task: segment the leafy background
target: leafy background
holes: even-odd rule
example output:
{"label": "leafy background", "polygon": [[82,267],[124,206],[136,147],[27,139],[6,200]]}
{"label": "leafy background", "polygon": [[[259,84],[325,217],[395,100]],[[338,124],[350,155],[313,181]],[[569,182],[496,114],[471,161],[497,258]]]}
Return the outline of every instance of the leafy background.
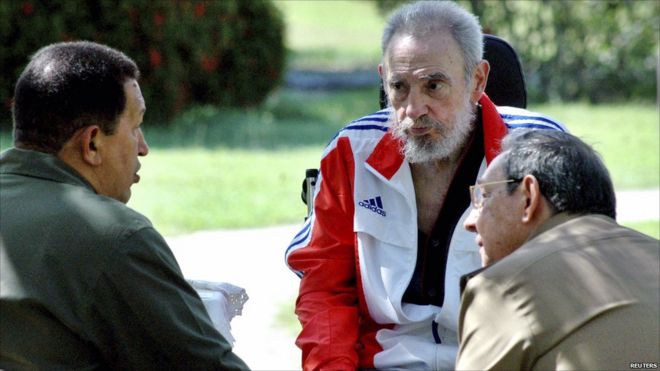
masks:
{"label": "leafy background", "polygon": [[[302,222],[306,209],[300,200],[300,185],[306,168],[317,167],[320,154],[334,132],[350,121],[378,108],[377,85],[333,91],[292,89],[283,81],[265,94],[263,102],[246,107],[234,107],[202,102],[195,103],[167,120],[157,119],[157,112],[167,108],[167,103],[153,97],[147,100],[148,109],[145,130],[151,149],[150,155],[142,159],[141,183],[133,187],[133,196],[129,205],[147,215],[165,235],[176,235],[211,229],[256,227]],[[551,1],[540,11],[536,1],[476,1],[462,4],[483,6],[483,17],[506,18],[507,10],[524,12],[511,24],[488,21],[499,33],[512,32],[512,42],[521,54],[529,85],[544,80],[537,74],[539,69],[559,68],[565,60],[583,60],[573,70],[550,73],[552,86],[565,87],[574,81],[591,91],[646,91],[639,95],[612,95],[613,102],[599,103],[585,95],[562,99],[557,92],[547,101],[530,93],[530,109],[545,113],[561,121],[600,152],[612,174],[617,190],[658,189],[660,163],[658,106],[655,91],[644,86],[655,84],[658,41],[658,3],[654,1],[612,2],[576,1]],[[273,5],[283,24],[282,41],[286,52],[284,73],[303,70],[340,72],[360,70],[375,74],[380,52],[380,35],[388,10],[374,1],[276,1],[267,3]],[[615,78],[597,84],[584,75],[606,69],[618,76],[641,75],[644,80]],[[660,234],[659,221],[652,220],[629,225],[655,236]],[[553,56],[550,51],[559,49],[549,45],[558,33],[563,33],[562,57]],[[590,29],[598,30],[593,37],[610,43],[601,45],[581,36]],[[11,146],[11,138],[6,129],[0,133],[0,148]],[[24,4],[28,2],[0,0],[0,12],[10,4]],[[570,9],[569,21],[576,23],[564,24],[558,16],[566,13]],[[528,49],[546,58],[535,62]],[[262,79],[263,73],[253,73],[249,81]],[[193,13],[198,2],[189,1]],[[549,35],[535,36],[545,28]],[[2,44],[1,54],[7,50],[9,44]],[[157,4],[162,2],[138,2],[134,4]],[[150,59],[145,59],[140,66],[149,65]],[[199,65],[192,62],[187,67],[191,69]],[[600,34],[602,27],[612,30]],[[190,32],[181,27],[180,34]],[[590,52],[592,57],[579,57]],[[0,30],[7,25],[0,21]]]}

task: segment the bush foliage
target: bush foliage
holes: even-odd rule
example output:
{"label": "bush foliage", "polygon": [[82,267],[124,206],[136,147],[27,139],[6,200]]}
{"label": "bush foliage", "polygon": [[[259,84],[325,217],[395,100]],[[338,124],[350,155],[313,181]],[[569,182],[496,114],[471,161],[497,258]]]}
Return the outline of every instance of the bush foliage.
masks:
{"label": "bush foliage", "polygon": [[58,41],[90,40],[106,44],[123,51],[137,62],[142,74],[140,82],[147,104],[149,121],[164,121],[193,103],[223,106],[250,106],[260,104],[281,81],[285,64],[284,26],[281,14],[270,1],[254,0],[197,1],[193,0],[77,0],[67,1],[31,0],[0,1],[0,63],[3,73],[0,77],[0,99],[7,112],[10,107],[14,84],[32,54],[45,45]]}
{"label": "bush foliage", "polygon": [[[509,41],[519,53],[526,78],[529,100],[535,102],[585,100],[594,103],[637,100],[642,101],[655,101],[657,90],[658,49],[660,38],[660,0],[621,1],[588,0],[584,1],[564,0],[551,1],[487,0],[457,0],[458,3],[479,17],[485,32],[497,35]],[[408,0],[378,0],[374,3],[384,15]]]}

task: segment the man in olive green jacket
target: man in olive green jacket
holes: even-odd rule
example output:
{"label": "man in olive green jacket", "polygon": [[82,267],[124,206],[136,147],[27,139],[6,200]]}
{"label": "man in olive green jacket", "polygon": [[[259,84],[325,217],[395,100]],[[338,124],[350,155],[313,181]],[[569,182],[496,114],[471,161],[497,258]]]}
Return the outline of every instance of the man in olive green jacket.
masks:
{"label": "man in olive green jacket", "polygon": [[120,52],[102,45],[88,42],[52,44],[35,54],[17,82],[14,111],[14,147],[0,155],[0,369],[114,369],[118,370],[247,369],[243,361],[232,352],[230,344],[216,331],[197,293],[185,280],[173,255],[163,238],[145,217],[126,206],[132,184],[138,182],[139,156],[146,156],[149,150],[140,126],[146,107],[137,80],[139,72],[133,61]]}
{"label": "man in olive green jacket", "polygon": [[660,246],[658,240],[619,225],[615,222],[615,198],[609,174],[596,153],[580,140],[566,133],[539,130],[531,132],[522,131],[505,138],[502,154],[495,159],[472,191],[474,209],[465,223],[467,229],[477,233],[484,269],[470,275],[462,297],[459,325],[460,345],[457,369],[474,370],[499,369],[535,369],[618,370],[640,368],[657,368],[660,360]]}

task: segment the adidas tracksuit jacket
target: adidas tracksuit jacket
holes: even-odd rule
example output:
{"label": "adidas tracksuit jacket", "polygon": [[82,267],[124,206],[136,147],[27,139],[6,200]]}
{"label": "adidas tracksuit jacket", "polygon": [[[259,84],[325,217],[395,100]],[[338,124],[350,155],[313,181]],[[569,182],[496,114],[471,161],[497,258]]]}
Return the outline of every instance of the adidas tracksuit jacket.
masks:
{"label": "adidas tracksuit jacket", "polygon": [[[386,109],[352,122],[340,131],[324,151],[314,195],[314,211],[286,251],[286,263],[302,279],[295,310],[304,328],[295,343],[303,350],[303,369],[407,368],[414,369],[453,369],[458,346],[456,334],[459,304],[459,278],[480,267],[480,256],[472,234],[464,230],[462,225],[470,210],[465,211],[454,229],[447,258],[443,307],[402,303],[402,297],[408,286],[416,264],[418,246],[417,209],[410,169],[400,151],[400,144],[388,131],[391,112]],[[484,95],[481,99],[485,157],[479,170],[481,175],[487,163],[499,152],[499,142],[509,128],[528,127],[565,130],[562,125],[543,116],[521,109],[509,107],[497,107]]]}

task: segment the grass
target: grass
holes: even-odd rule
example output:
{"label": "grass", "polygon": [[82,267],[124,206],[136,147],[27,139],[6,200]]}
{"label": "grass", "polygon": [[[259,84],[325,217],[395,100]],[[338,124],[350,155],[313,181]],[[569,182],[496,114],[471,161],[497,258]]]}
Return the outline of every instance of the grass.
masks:
{"label": "grass", "polygon": [[[329,93],[280,90],[273,93],[263,107],[247,111],[223,110],[212,107],[197,107],[180,116],[167,128],[146,125],[145,130],[152,151],[143,161],[141,183],[133,187],[134,194],[129,205],[146,214],[165,235],[173,235],[207,229],[253,227],[300,222],[306,209],[299,199],[300,185],[306,168],[317,167],[322,150],[337,129],[352,120],[378,109],[377,86],[370,89]],[[334,70],[365,68],[374,69],[379,60],[379,40],[384,21],[372,1],[317,1],[279,0],[274,3],[282,12],[286,25],[286,40],[289,51],[289,68]],[[602,154],[618,189],[657,188],[659,183],[658,110],[654,105],[627,104],[623,105],[591,106],[584,104],[559,104],[531,107],[563,121],[572,132],[592,144]],[[657,237],[659,224],[655,222],[634,224],[637,228]],[[0,132],[0,148],[8,148],[10,144],[9,134]],[[147,102],[150,110],[156,109],[156,102]]]}
{"label": "grass", "polygon": [[[153,151],[143,160],[142,183],[135,187],[131,205],[147,214],[165,234],[185,233],[201,229],[251,227],[300,222],[306,209],[298,197],[305,168],[317,167],[323,148],[335,131],[349,121],[376,109],[374,90],[348,92],[320,93],[281,91],[262,109],[243,113],[203,107],[190,112],[169,129],[148,128],[146,133]],[[603,155],[613,177],[617,190],[658,187],[658,157],[657,112],[652,105],[639,105],[606,107],[577,104],[564,104],[535,107],[561,120],[575,133],[593,144]],[[630,134],[615,128],[622,116],[636,123],[636,129]],[[646,233],[657,236],[657,223],[637,225]],[[298,104],[304,98],[305,105]]]}
{"label": "grass", "polygon": [[657,188],[660,183],[660,128],[658,107],[650,104],[611,104],[594,106],[580,103],[572,104],[539,105],[532,108],[535,110],[547,114],[564,123],[572,133],[593,146],[602,156],[606,165],[610,169],[617,190],[637,188]]}
{"label": "grass", "polygon": [[[322,150],[335,131],[348,122],[376,109],[378,105],[377,86],[372,89],[329,93],[317,92],[299,92],[283,90],[274,93],[262,108],[247,111],[223,110],[212,107],[196,107],[178,118],[167,128],[146,125],[145,130],[151,149],[150,155],[142,159],[141,183],[133,187],[133,197],[128,205],[148,216],[162,233],[169,236],[207,229],[253,227],[302,222],[306,209],[300,200],[300,185],[306,168],[317,167]],[[289,50],[289,67],[302,69],[344,70],[374,68],[380,59],[379,40],[384,21],[370,1],[317,1],[277,0],[276,4],[282,11],[287,26],[286,37]],[[558,104],[531,107],[565,123],[572,132],[594,146],[602,155],[612,175],[617,190],[643,188],[659,188],[658,111],[657,106],[636,104],[595,106],[580,104]],[[295,297],[278,306],[276,324],[293,334],[299,333],[300,326],[293,312]],[[660,222],[656,220],[624,224],[656,238],[660,238]],[[10,134],[0,132],[0,149],[10,147]],[[155,102],[147,102],[151,109],[155,109]]]}
{"label": "grass", "polygon": [[628,227],[636,230],[660,240],[660,222],[657,220],[648,220],[650,221],[636,222],[627,222],[621,223]]}
{"label": "grass", "polygon": [[276,327],[282,329],[292,336],[296,336],[301,332],[302,327],[295,313],[295,307],[296,297],[292,297],[290,300],[283,302],[279,305],[275,316],[274,323]]}
{"label": "grass", "polygon": [[300,199],[300,186],[305,167],[313,167],[319,152],[317,147],[301,147],[280,152],[221,148],[211,149],[198,148],[188,149],[156,150],[143,160],[142,180],[140,184],[133,187],[134,193],[129,205],[145,213],[164,234],[171,235],[206,229],[277,225],[302,220],[306,210]]}
{"label": "grass", "polygon": [[206,149],[221,147],[275,150],[314,145],[324,146],[338,129],[361,114],[372,112],[378,109],[377,86],[367,89],[345,91],[340,93],[317,91],[303,91],[281,90],[274,93],[261,109],[239,110],[220,109],[210,106],[197,107],[181,115],[167,128],[146,125],[145,130],[150,146],[160,149],[201,147]]}
{"label": "grass", "polygon": [[[164,235],[174,235],[209,229],[254,227],[301,222],[306,210],[300,199],[301,182],[306,168],[317,167],[323,148],[336,131],[346,123],[377,108],[377,89],[328,93],[280,90],[261,108],[248,111],[222,110],[212,107],[198,107],[181,116],[169,128],[146,126],[145,130],[151,149],[150,155],[142,159],[141,183],[134,186],[130,206],[148,216]],[[601,152],[612,175],[617,190],[648,188],[657,188],[659,183],[658,110],[652,105],[591,106],[583,104],[538,105],[532,109],[546,113],[564,122],[572,132],[594,145]],[[656,237],[660,234],[658,221],[635,224],[629,226]],[[0,135],[0,148],[8,148],[10,141],[7,133]],[[634,130],[626,128],[634,124]]]}
{"label": "grass", "polygon": [[142,160],[141,183],[133,187],[133,196],[128,204],[147,215],[164,234],[173,235],[207,229],[252,227],[301,222],[306,210],[300,199],[301,182],[306,168],[317,167],[323,148],[338,129],[361,113],[377,109],[377,96],[374,89],[339,93],[282,91],[275,94],[263,108],[248,111],[222,110],[208,106],[195,108],[174,121],[171,127],[145,127],[145,134],[151,148],[151,153]]}
{"label": "grass", "polygon": [[285,36],[289,51],[289,66],[294,68],[305,69],[339,70],[361,68],[374,68],[380,58],[380,42],[381,32],[386,19],[378,13],[374,2],[349,0],[319,1],[279,0],[274,2],[281,11],[287,26]]}

